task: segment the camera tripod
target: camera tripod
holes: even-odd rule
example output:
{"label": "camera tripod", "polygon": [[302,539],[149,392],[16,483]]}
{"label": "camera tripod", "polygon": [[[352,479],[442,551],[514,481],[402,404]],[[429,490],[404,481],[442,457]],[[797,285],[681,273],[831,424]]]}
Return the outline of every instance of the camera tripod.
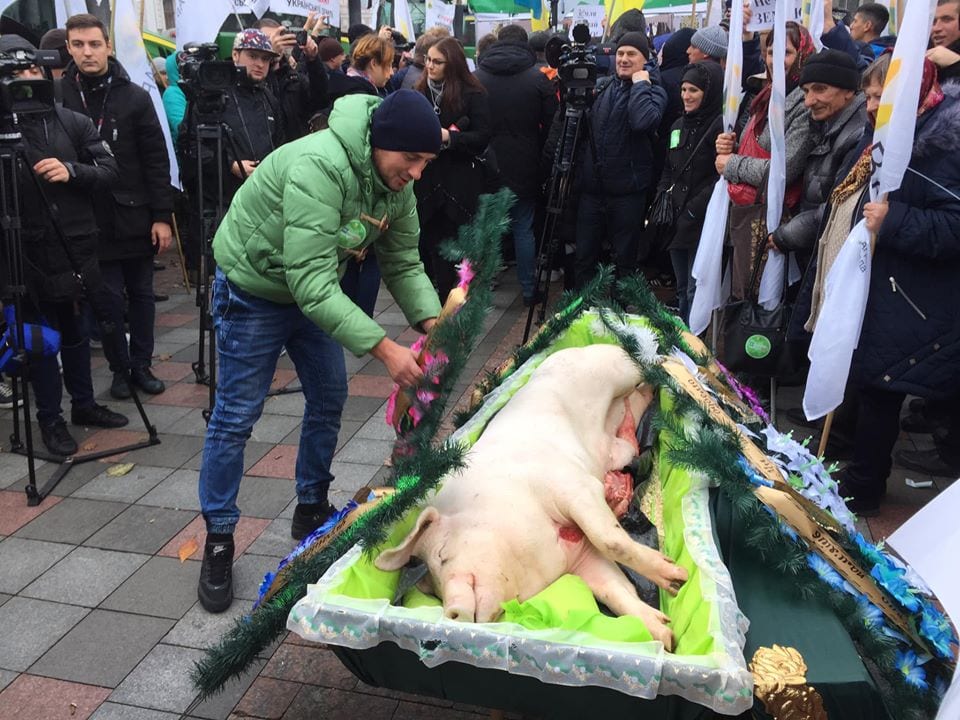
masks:
{"label": "camera tripod", "polygon": [[527,343],[536,313],[538,326],[544,322],[548,303],[549,279],[553,270],[559,243],[557,229],[566,209],[569,199],[577,150],[582,137],[585,133],[593,143],[585,104],[568,102],[565,108],[563,123],[554,158],[546,204],[546,216],[537,248],[534,299],[528,310],[522,342]]}
{"label": "camera tripod", "polygon": [[[197,170],[197,184],[196,191],[200,224],[198,275],[196,290],[196,304],[199,309],[198,359],[192,365],[196,384],[207,384],[209,390],[208,407],[202,412],[205,422],[209,421],[215,403],[216,385],[216,336],[210,304],[211,291],[210,280],[215,268],[212,246],[214,235],[225,214],[223,161],[225,144],[229,146],[234,157],[239,157],[229,126],[222,122],[219,113],[202,113],[194,127]],[[216,168],[216,185],[212,203],[206,196],[204,175],[204,147],[211,150]],[[302,388],[298,386],[269,391],[268,396],[301,392]],[[240,164],[241,174],[246,178],[242,164]]]}
{"label": "camera tripod", "polygon": [[[95,297],[94,288],[89,287],[81,267],[63,231],[39,180],[27,159],[21,135],[12,119],[5,117],[0,135],[0,224],[3,230],[1,270],[7,272],[2,284],[4,301],[12,300],[15,311],[15,328],[10,328],[16,339],[19,370],[13,380],[13,431],[10,437],[10,451],[27,456],[28,483],[25,489],[28,506],[37,506],[74,466],[119,454],[156,445],[161,442],[154,426],[150,423],[130,375],[129,361],[123,363],[119,344],[125,342],[122,326],[118,327],[109,321]],[[28,292],[24,267],[21,225],[19,181],[24,175],[29,176],[41,200],[42,205],[82,292],[90,303],[101,329],[105,354],[126,376],[131,395],[148,435],[147,440],[115,448],[66,458],[35,450],[30,417],[29,383],[31,359],[26,343],[23,312],[24,300]],[[42,488],[37,488],[35,465],[36,458],[60,464]],[[23,435],[21,439],[19,399],[22,395]]]}

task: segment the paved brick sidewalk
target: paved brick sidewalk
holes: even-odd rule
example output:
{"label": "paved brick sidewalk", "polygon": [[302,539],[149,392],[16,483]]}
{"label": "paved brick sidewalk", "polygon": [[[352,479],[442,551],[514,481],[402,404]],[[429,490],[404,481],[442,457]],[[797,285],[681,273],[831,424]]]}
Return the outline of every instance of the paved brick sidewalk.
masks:
{"label": "paved brick sidewalk", "polygon": [[[190,365],[197,357],[197,314],[192,295],[186,294],[172,265],[158,276],[158,287],[172,296],[158,305],[155,373],[168,383],[166,393],[146,399],[147,414],[162,436],[162,444],[105,461],[76,465],[39,508],[25,506],[25,458],[0,452],[0,719],[161,720],[187,718],[262,718],[467,719],[488,714],[484,709],[373,688],[358,682],[328,650],[289,636],[265,653],[243,679],[229,684],[224,693],[198,706],[187,676],[194,661],[251,605],[263,575],[293,548],[288,529],[295,502],[293,475],[302,411],[301,394],[271,397],[247,447],[240,498],[243,517],[237,531],[236,602],[226,614],[212,617],[199,606],[196,595],[200,551],[181,563],[177,551],[192,539],[202,548],[204,537],[196,490],[208,389],[195,383]],[[378,361],[347,356],[350,392],[333,469],[336,476],[332,498],[339,505],[366,483],[380,483],[389,471],[382,465],[391,448],[391,433],[381,418],[390,383]],[[475,378],[507,357],[520,339],[525,316],[512,270],[505,273],[477,350],[457,391],[464,401]],[[95,352],[94,383],[101,401],[131,417],[131,424],[122,431],[73,430],[84,452],[112,448],[146,435],[132,404],[109,399],[109,373],[99,352]],[[940,489],[916,490],[905,487],[902,472],[896,470],[890,484],[892,501],[868,527],[876,539],[887,535]],[[377,318],[391,337],[410,342],[416,337],[386,294],[377,303]],[[281,358],[274,385],[279,388],[298,382],[288,358]],[[106,470],[118,460],[136,464],[128,475],[111,478]],[[0,413],[0,443],[6,448],[11,426],[10,412]],[[800,391],[781,391],[779,407],[796,406]],[[38,480],[41,486],[56,466],[39,463]]]}

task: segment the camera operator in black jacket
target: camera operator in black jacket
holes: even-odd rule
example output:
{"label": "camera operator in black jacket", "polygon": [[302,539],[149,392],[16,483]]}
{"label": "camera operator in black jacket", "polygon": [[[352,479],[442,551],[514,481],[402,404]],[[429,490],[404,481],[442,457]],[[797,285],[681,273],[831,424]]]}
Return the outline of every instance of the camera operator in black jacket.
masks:
{"label": "camera operator in black jacket", "polygon": [[[92,193],[105,191],[119,179],[118,165],[107,143],[102,141],[88,117],[53,105],[48,111],[17,113],[17,128],[22,136],[26,162],[18,167],[21,229],[28,292],[24,308],[28,321],[45,323],[60,331],[63,379],[72,400],[71,421],[75,425],[115,428],[127,425],[127,418],[95,403],[91,374],[90,346],[77,313],[77,302],[82,291],[75,274],[80,270],[87,290],[94,294],[100,275],[97,254],[97,226],[92,204]],[[37,419],[45,447],[56,456],[69,456],[77,453],[77,444],[69,432],[61,413],[62,387],[56,356],[32,359],[30,377],[37,408]],[[21,54],[28,59],[37,51],[30,43],[15,35],[0,37],[0,52]],[[40,70],[35,67],[17,73],[20,80],[47,82]],[[53,223],[57,223],[64,236],[61,240]]]}
{"label": "camera operator in black jacket", "polygon": [[[286,140],[282,108],[279,101],[270,89],[267,79],[271,71],[271,65],[278,55],[264,32],[256,29],[248,29],[237,34],[234,44],[233,63],[244,70],[236,82],[225,92],[223,110],[219,117],[227,136],[223,141],[222,166],[218,168],[212,143],[205,143],[198,151],[202,153],[204,200],[212,207],[217,200],[217,173],[222,171],[224,210],[228,206],[241,185],[255,170],[260,161]],[[178,145],[182,154],[181,166],[184,183],[191,194],[196,193],[198,144],[195,130],[200,119],[197,115],[195,104],[191,100],[187,110],[187,121],[182,124]]]}

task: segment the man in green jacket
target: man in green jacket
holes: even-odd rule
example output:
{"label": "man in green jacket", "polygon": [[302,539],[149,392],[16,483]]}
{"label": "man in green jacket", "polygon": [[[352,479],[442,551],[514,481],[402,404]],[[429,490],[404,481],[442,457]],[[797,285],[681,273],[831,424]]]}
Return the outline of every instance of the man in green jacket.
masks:
{"label": "man in green jacket", "polygon": [[218,345],[219,373],[215,405],[207,430],[199,483],[200,504],[206,523],[207,537],[197,594],[207,611],[222,612],[232,603],[233,532],[240,515],[236,502],[243,470],[243,448],[263,408],[281,350],[285,347],[296,368],[306,400],[296,467],[297,504],[291,528],[293,538],[300,540],[324,523],[336,510],[329,504],[330,468],[347,391],[343,346],[358,356],[368,353],[383,362],[392,380],[405,387],[423,377],[413,352],[386,337],[383,329],[342,293],[338,280],[347,259],[368,246],[374,246],[385,283],[411,325],[427,332],[441,309],[438,297],[423,269],[418,252],[419,227],[413,183],[441,148],[441,128],[433,108],[422,94],[401,90],[383,101],[374,96],[356,95],[337,101],[327,129],[285,145],[268,155],[240,188],[212,243],[217,268],[212,290],[212,310]]}

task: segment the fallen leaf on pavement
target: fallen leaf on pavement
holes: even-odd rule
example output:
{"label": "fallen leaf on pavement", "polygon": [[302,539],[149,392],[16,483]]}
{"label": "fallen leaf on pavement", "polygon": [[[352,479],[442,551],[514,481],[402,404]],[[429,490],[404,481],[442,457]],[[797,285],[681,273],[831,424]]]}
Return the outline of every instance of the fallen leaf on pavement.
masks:
{"label": "fallen leaf on pavement", "polygon": [[181,562],[185,562],[189,558],[200,548],[196,537],[192,537],[183,543],[178,550],[178,556]]}
{"label": "fallen leaf on pavement", "polygon": [[98,444],[94,443],[87,443],[83,445],[81,449],[85,451],[92,451],[96,449]]}
{"label": "fallen leaf on pavement", "polygon": [[106,472],[109,477],[120,477],[129,473],[134,468],[135,464],[133,463],[122,463],[111,466]]}

